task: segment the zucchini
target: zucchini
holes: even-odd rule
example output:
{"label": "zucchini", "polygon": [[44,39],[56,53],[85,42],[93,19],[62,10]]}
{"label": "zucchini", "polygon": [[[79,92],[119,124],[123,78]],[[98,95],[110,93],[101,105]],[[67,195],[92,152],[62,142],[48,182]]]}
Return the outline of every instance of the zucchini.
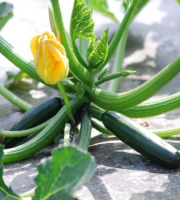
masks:
{"label": "zucchini", "polygon": [[[61,99],[57,97],[53,97],[39,104],[34,106],[26,112],[20,118],[13,126],[10,130],[11,131],[25,130],[41,124],[46,121],[53,117],[60,109],[63,105]],[[21,141],[25,137],[20,137],[22,138],[5,138],[4,141],[6,148],[9,148],[14,146]]]}
{"label": "zucchini", "polygon": [[[4,155],[2,161],[2,163],[11,163],[19,161],[29,157],[40,151],[40,150],[44,148],[61,132],[64,128],[65,123],[67,123],[69,119],[67,112],[66,106],[63,106],[53,118],[47,126],[38,134],[33,138],[27,142],[23,144],[13,148],[7,149],[4,150]],[[84,104],[84,101],[76,98],[75,98],[70,101],[70,107],[73,114]]]}
{"label": "zucchini", "polygon": [[133,121],[129,118],[121,114],[117,113],[113,111],[107,111],[102,114],[102,115],[101,119],[106,128],[108,129],[114,134],[121,140],[128,145],[143,155],[164,166],[170,168],[175,168],[180,166],[180,154],[178,150],[166,142],[162,139],[151,132],[140,125]]}

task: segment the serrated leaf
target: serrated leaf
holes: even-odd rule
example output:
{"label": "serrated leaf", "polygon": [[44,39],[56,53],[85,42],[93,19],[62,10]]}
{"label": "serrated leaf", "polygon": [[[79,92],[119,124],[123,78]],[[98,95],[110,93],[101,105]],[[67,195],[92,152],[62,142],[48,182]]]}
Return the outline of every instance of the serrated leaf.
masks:
{"label": "serrated leaf", "polygon": [[3,177],[3,164],[2,166],[1,161],[3,157],[3,147],[4,146],[0,145],[0,199],[3,200],[3,199],[6,200],[22,200],[22,198],[17,195],[13,192],[11,188],[8,188],[4,182],[2,175]]}
{"label": "serrated leaf", "polygon": [[95,38],[94,26],[94,22],[92,18],[92,9],[89,9],[88,5],[85,2],[85,0],[75,0],[71,17],[70,28],[71,37],[72,41],[76,40],[77,38],[81,38],[89,40],[91,40]]}
{"label": "serrated leaf", "polygon": [[9,3],[4,2],[0,3],[0,31],[2,28],[13,15],[12,16],[13,5]]}
{"label": "serrated leaf", "polygon": [[101,39],[96,42],[95,41],[91,41],[87,49],[87,57],[89,64],[90,67],[92,68],[96,68],[102,63],[103,63],[107,56],[108,50],[108,28],[107,31],[106,29],[102,35]]}
{"label": "serrated leaf", "polygon": [[119,21],[116,17],[114,13],[111,11],[110,10],[107,0],[89,0],[90,4],[91,7],[96,10],[107,16],[116,22],[119,23]]}
{"label": "serrated leaf", "polygon": [[38,169],[39,173],[37,177],[35,178],[35,182],[37,186],[33,200],[37,200],[41,199],[46,200],[72,199],[73,199],[72,195],[77,188],[81,185],[88,181],[92,176],[95,170],[95,164],[94,160],[89,153],[84,152],[74,147],[70,146],[68,147],[60,147],[56,149],[52,152],[52,157],[49,158],[42,161],[41,162],[37,169]]}

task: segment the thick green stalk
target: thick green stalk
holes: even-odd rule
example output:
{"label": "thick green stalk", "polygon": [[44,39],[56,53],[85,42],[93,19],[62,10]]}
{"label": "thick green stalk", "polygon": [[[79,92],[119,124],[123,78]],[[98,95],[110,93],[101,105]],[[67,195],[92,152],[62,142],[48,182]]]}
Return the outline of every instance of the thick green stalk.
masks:
{"label": "thick green stalk", "polygon": [[29,110],[32,106],[32,105],[26,102],[14,94],[4,87],[0,85],[0,94],[10,101],[12,103],[18,107],[22,110],[25,111]]}
{"label": "thick green stalk", "polygon": [[[3,163],[10,163],[19,161],[29,157],[36,153],[45,147],[63,130],[65,123],[67,123],[69,119],[66,108],[64,105],[61,110],[57,113],[53,119],[39,134],[27,142],[19,146],[13,148],[7,149],[4,150],[4,156],[2,160]],[[72,113],[76,112],[79,108],[83,105],[84,101],[75,98],[70,101],[70,105]]]}
{"label": "thick green stalk", "polygon": [[[3,55],[10,61],[15,65],[21,70],[28,74],[31,77],[54,89],[56,89],[58,88],[54,85],[49,85],[47,84],[37,75],[34,64],[31,62],[27,61],[21,57],[11,45],[5,40],[0,36],[0,53]],[[73,83],[71,81],[71,83],[65,79],[63,82],[65,83],[65,85],[66,91],[70,93],[75,91],[75,87]]]}
{"label": "thick green stalk", "polygon": [[170,111],[180,107],[180,92],[173,95],[171,95],[162,99],[146,102],[143,103],[136,106],[130,108],[126,110],[121,111],[121,113],[129,117],[138,118],[149,117],[162,114]]}
{"label": "thick green stalk", "polygon": [[[126,44],[128,33],[128,28],[126,28],[121,39],[116,51],[114,64],[112,70],[111,74],[112,73],[116,73],[121,71],[122,69],[122,67],[124,55]],[[115,79],[109,82],[107,89],[107,91],[114,92],[118,92],[120,82],[120,78],[116,78],[118,79]]]}
{"label": "thick green stalk", "polygon": [[80,132],[79,140],[78,142],[78,146],[84,150],[88,150],[91,136],[91,129],[92,129],[90,116],[89,115],[86,111],[84,111],[82,117]]}
{"label": "thick green stalk", "polygon": [[75,56],[72,48],[66,31],[64,26],[62,17],[60,7],[58,0],[51,0],[52,5],[54,13],[54,15],[58,30],[60,34],[60,39],[66,50],[67,56],[69,60],[70,64],[70,69],[74,76],[76,77],[83,82],[88,85],[92,85],[93,80],[92,77],[91,73],[84,67],[80,64]]}
{"label": "thick green stalk", "polygon": [[0,136],[7,137],[22,137],[31,135],[37,133],[45,128],[51,120],[53,120],[53,118],[51,119],[46,121],[46,122],[43,123],[39,125],[29,129],[16,131],[11,131],[1,130],[0,135]]}
{"label": "thick green stalk", "polygon": [[146,82],[138,87],[130,91],[122,93],[113,93],[107,92],[103,90],[100,88],[94,87],[92,88],[86,87],[87,91],[93,102],[102,108],[106,109],[107,110],[111,110],[115,111],[120,112],[123,110],[127,109],[140,103],[144,101],[156,93],[179,73],[180,69],[180,57],[179,57],[169,65],[167,66],[157,74],[150,80]]}

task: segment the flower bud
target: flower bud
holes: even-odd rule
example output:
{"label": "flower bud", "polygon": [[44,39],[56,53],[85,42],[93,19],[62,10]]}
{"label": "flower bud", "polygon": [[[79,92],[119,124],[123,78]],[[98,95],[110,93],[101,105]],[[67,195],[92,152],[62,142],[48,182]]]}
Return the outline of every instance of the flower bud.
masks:
{"label": "flower bud", "polygon": [[69,70],[69,62],[67,57],[66,56],[65,48],[63,46],[55,37],[54,35],[49,33],[50,32],[45,32],[41,35],[38,35],[32,38],[32,39],[30,43],[31,50],[33,55],[37,73],[43,79],[45,83],[53,85],[62,80],[65,79],[68,74]]}

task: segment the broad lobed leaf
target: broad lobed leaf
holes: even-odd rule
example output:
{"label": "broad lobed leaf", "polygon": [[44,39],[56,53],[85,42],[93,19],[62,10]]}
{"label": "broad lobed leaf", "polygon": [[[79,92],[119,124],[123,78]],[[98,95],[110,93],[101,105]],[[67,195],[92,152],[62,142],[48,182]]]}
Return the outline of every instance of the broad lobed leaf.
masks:
{"label": "broad lobed leaf", "polygon": [[84,38],[82,39],[92,40],[94,37],[95,39],[94,26],[94,22],[92,18],[92,9],[89,9],[88,5],[85,2],[85,0],[75,0],[74,3],[74,4],[71,17],[70,28],[71,38],[73,41],[78,38]]}
{"label": "broad lobed leaf", "polygon": [[74,147],[70,146],[68,147],[60,147],[55,149],[52,154],[52,157],[41,161],[41,163],[38,167],[39,174],[35,180],[37,187],[33,200],[37,200],[42,199],[46,200],[67,199],[73,199],[72,194],[79,186],[83,184],[91,178],[95,170],[96,166],[94,160],[89,153],[83,152]]}
{"label": "broad lobed leaf", "polygon": [[89,45],[87,49],[87,57],[89,64],[89,66],[93,68],[94,67],[98,65],[98,66],[102,63],[103,63],[107,56],[108,50],[108,28],[107,31],[106,29],[102,35],[101,39],[96,42],[95,40],[92,40]]}

